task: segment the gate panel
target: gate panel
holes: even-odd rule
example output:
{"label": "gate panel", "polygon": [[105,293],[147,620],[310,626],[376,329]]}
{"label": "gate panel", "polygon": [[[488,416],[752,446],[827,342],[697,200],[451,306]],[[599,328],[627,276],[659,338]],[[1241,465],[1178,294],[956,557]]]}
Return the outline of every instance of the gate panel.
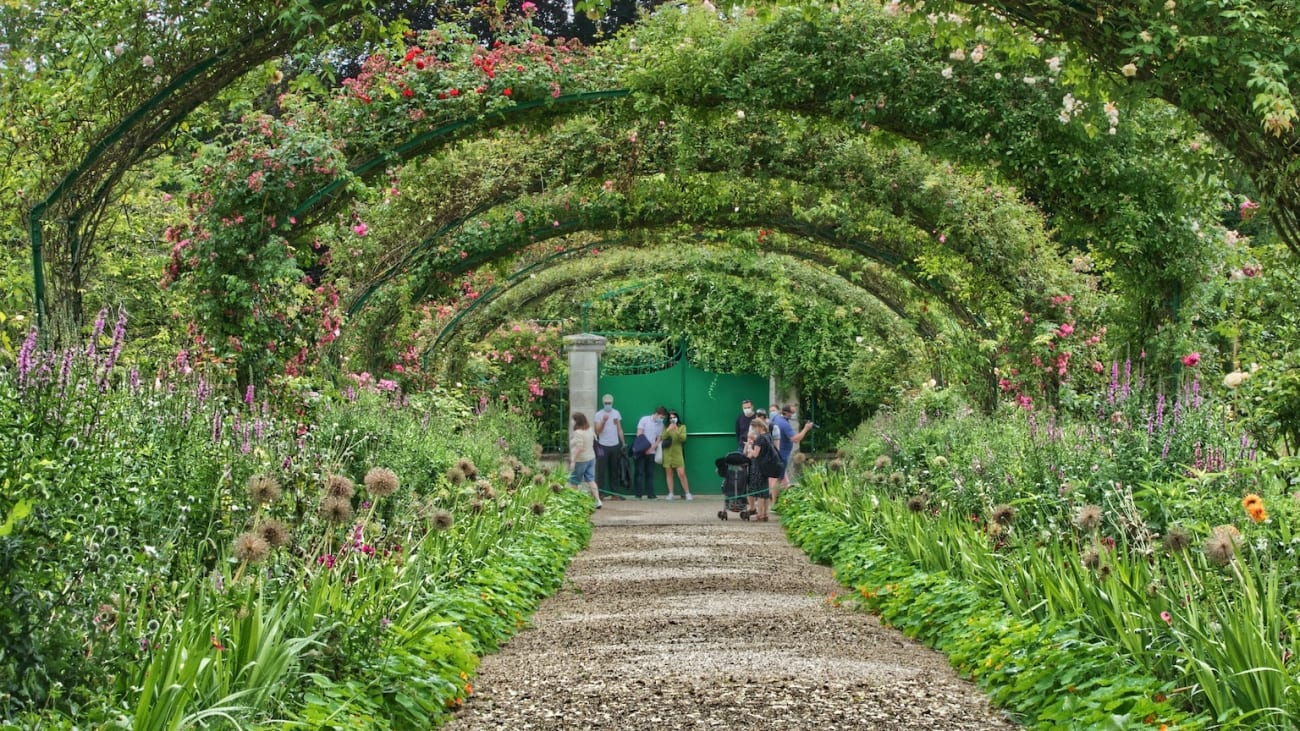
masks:
{"label": "gate panel", "polygon": [[[684,446],[687,476],[695,495],[721,495],[721,479],[716,474],[714,460],[736,449],[734,428],[742,400],[750,398],[759,410],[766,407],[769,380],[759,375],[717,374],[697,369],[680,356],[670,367],[646,373],[624,374],[606,373],[603,368],[599,378],[600,394],[611,393],[623,418],[623,426],[627,445],[634,441],[638,420],[660,406],[679,411],[687,428],[688,439]],[[663,496],[667,490],[663,470],[656,467],[656,494]]]}

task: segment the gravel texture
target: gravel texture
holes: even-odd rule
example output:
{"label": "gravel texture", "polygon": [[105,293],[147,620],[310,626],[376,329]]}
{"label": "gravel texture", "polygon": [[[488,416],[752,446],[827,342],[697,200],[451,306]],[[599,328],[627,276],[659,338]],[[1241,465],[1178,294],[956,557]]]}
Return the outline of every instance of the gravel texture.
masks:
{"label": "gravel texture", "polygon": [[1015,729],[971,684],[956,677],[943,656],[879,625],[877,618],[830,604],[829,596],[843,591],[827,568],[814,565],[786,541],[778,522],[719,521],[720,498],[699,498],[694,501],[609,501],[593,516],[596,527],[590,546],[575,557],[562,590],[541,605],[531,624],[498,653],[484,659],[474,683],[475,692],[446,728],[462,731],[485,729],[616,729],[629,731],[679,729]]}

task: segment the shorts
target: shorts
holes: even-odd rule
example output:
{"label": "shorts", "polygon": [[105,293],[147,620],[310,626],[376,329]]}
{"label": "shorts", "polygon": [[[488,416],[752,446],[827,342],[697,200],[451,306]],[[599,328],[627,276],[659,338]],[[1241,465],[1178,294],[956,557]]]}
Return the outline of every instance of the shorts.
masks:
{"label": "shorts", "polygon": [[595,482],[595,459],[576,462],[568,480],[569,485],[576,485]]}

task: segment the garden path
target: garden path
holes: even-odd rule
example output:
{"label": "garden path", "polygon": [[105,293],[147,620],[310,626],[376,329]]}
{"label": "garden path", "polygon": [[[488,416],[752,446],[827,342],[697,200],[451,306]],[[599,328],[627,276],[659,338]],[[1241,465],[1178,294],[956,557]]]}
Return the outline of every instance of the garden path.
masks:
{"label": "garden path", "polygon": [[575,557],[562,590],[542,603],[531,624],[498,653],[484,659],[474,683],[475,692],[446,728],[456,731],[552,729],[615,729],[630,731],[680,729],[982,729],[1015,729],[971,683],[958,679],[942,655],[881,626],[876,618],[827,601],[842,590],[828,568],[815,565],[787,542],[779,524],[718,520],[719,497],[691,501],[610,501],[594,515],[595,530],[589,547]]}

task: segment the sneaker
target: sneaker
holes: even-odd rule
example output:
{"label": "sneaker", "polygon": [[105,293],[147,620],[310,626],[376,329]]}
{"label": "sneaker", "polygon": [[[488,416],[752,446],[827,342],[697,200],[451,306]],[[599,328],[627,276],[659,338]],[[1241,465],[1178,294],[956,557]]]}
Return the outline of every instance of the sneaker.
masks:
{"label": "sneaker", "polygon": [[684,499],[688,501],[692,501],[693,499],[693,495],[689,493],[687,493],[684,498]]}
{"label": "sneaker", "polygon": [[675,494],[669,494],[666,496],[666,500],[672,501],[677,499]]}
{"label": "sneaker", "polygon": [[647,501],[648,500],[653,500],[657,499],[657,498],[654,494],[646,496]]}
{"label": "sneaker", "polygon": [[596,506],[596,509],[600,509],[603,508],[603,502],[598,502]]}

